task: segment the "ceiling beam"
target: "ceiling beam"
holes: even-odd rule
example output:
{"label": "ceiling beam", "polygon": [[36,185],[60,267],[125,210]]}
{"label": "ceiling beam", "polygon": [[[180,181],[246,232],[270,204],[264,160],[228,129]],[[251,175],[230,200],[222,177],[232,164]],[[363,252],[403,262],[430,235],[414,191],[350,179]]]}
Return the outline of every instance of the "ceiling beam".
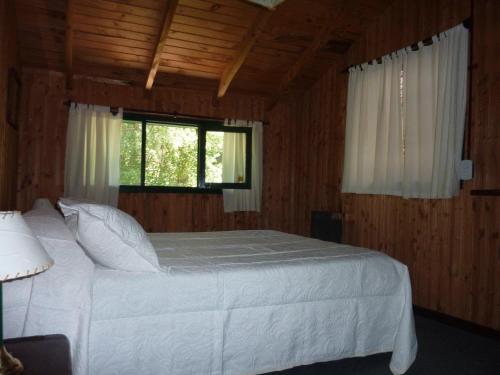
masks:
{"label": "ceiling beam", "polygon": [[65,52],[66,74],[66,85],[68,89],[71,89],[73,85],[73,6],[74,0],[68,0],[67,4],[66,17],[66,22],[65,45]]}
{"label": "ceiling beam", "polygon": [[156,76],[161,60],[161,56],[165,42],[167,38],[173,19],[178,4],[178,0],[168,0],[165,11],[162,25],[159,37],[156,46],[155,51],[151,63],[146,82],[146,89],[151,89],[153,85]]}
{"label": "ceiling beam", "polygon": [[337,23],[341,16],[345,7],[349,0],[343,0],[341,5],[336,8],[335,12],[330,12],[326,18],[325,21],[314,37],[312,41],[295,62],[290,67],[282,77],[277,90],[270,101],[270,109],[276,104],[279,99],[287,90],[292,81],[296,78],[308,63],[313,59],[316,54],[327,42],[332,32],[337,25]]}
{"label": "ceiling beam", "polygon": [[219,86],[217,96],[220,98],[224,96],[229,86],[237,73],[243,64],[256,41],[273,12],[267,9],[262,9],[256,14],[256,19],[249,29],[245,37],[241,43],[237,53],[231,62],[227,65],[222,74],[219,82]]}

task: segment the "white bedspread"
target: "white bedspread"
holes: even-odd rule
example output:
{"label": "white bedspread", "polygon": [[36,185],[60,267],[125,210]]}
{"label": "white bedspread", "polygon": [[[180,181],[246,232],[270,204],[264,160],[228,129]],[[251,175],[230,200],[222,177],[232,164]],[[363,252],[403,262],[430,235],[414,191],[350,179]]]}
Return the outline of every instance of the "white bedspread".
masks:
{"label": "white bedspread", "polygon": [[271,231],[234,231],[226,232],[171,234],[151,234],[150,238],[157,250],[164,273],[150,274],[120,272],[101,268],[95,271],[92,314],[89,339],[90,373],[96,374],[240,375],[262,373],[320,361],[392,351],[391,371],[396,374],[403,374],[414,361],[417,349],[412,310],[410,281],[406,266],[378,252]]}

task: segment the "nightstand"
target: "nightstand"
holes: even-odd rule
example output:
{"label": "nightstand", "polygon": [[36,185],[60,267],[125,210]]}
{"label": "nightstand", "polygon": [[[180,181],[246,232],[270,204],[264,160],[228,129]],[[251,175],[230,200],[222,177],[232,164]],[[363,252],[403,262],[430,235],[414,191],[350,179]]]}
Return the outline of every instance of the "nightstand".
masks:
{"label": "nightstand", "polygon": [[25,370],[23,375],[72,375],[72,370],[70,352],[70,344],[67,338],[63,335],[49,335],[45,336],[37,336],[9,339],[5,339],[5,345],[8,351],[15,357],[21,360]]}

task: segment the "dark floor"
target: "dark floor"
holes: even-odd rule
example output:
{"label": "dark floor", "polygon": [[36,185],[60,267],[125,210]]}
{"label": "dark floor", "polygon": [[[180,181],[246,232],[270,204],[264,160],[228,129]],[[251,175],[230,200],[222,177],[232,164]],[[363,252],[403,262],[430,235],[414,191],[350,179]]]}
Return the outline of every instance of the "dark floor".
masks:
{"label": "dark floor", "polygon": [[[483,336],[448,325],[416,314],[415,316],[417,337],[419,346],[416,360],[406,374],[411,375],[500,375],[500,340]],[[268,375],[383,375],[391,375],[389,365],[391,353],[386,353],[363,358],[348,359],[299,367],[284,371],[269,373]]]}

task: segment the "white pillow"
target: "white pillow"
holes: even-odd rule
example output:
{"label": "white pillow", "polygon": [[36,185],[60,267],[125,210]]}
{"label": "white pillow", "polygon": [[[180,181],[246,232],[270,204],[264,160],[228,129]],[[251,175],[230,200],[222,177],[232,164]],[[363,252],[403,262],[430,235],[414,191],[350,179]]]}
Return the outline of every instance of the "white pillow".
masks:
{"label": "white pillow", "polygon": [[[77,233],[78,219],[78,210],[73,210],[71,214],[68,212],[64,214],[65,221],[67,226],[76,238]],[[90,200],[69,197],[67,198],[59,198],[58,205],[62,211],[61,204],[68,206],[85,203],[96,204],[98,203]]]}
{"label": "white pillow", "polygon": [[47,209],[54,209],[54,207],[48,198],[37,198],[34,203],[32,209],[33,210],[44,208]]}
{"label": "white pillow", "polygon": [[154,248],[142,227],[129,215],[111,206],[87,203],[67,204],[60,200],[59,205],[65,216],[77,215],[76,239],[95,261],[107,267],[119,270],[145,272],[159,272],[159,263]]}
{"label": "white pillow", "polygon": [[33,232],[36,236],[44,238],[62,240],[75,242],[75,238],[65,224],[63,216],[55,208],[42,205],[42,208],[37,208],[27,212],[23,216],[25,220],[31,228]]}

